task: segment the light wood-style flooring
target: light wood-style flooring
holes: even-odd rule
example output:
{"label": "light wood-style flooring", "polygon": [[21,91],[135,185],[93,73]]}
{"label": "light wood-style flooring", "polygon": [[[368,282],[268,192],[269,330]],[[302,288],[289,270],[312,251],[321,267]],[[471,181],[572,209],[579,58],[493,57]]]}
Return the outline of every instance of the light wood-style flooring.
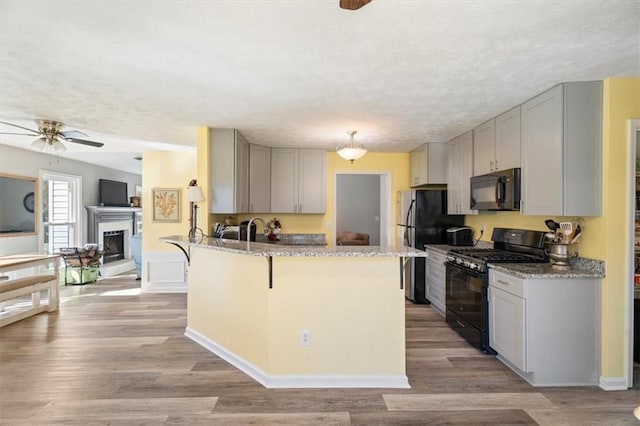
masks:
{"label": "light wood-style flooring", "polygon": [[186,325],[186,294],[139,294],[134,274],[63,289],[60,312],[41,314],[0,329],[0,424],[44,425],[49,424],[95,424],[282,425],[436,425],[440,424],[491,425],[533,424],[548,425],[640,425],[632,414],[632,409],[640,404],[640,378],[636,373],[635,388],[627,391],[606,392],[596,387],[554,388],[533,388],[496,359],[479,353],[448,328],[441,316],[428,306],[407,304],[407,370],[412,389],[266,389],[230,365],[183,336]]}

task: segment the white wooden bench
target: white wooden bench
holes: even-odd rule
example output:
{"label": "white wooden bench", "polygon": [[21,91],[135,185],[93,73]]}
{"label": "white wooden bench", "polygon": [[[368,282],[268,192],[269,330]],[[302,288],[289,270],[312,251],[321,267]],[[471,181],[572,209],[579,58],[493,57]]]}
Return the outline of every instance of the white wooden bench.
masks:
{"label": "white wooden bench", "polygon": [[[44,274],[40,275],[29,276],[0,282],[0,302],[3,302],[31,294],[31,307],[27,309],[22,309],[18,310],[14,313],[3,312],[0,316],[0,327],[4,326],[39,313],[57,311],[59,304],[58,277],[54,274]],[[40,302],[40,291],[48,291],[48,299],[46,304]]]}

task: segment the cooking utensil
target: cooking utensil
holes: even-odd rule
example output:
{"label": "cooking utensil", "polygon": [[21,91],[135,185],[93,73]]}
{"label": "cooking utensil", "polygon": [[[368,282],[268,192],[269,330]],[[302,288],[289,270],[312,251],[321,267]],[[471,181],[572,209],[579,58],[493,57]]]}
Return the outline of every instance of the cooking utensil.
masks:
{"label": "cooking utensil", "polygon": [[574,231],[573,224],[570,222],[561,222],[559,225],[561,230],[565,235],[567,240],[569,240],[572,238]]}
{"label": "cooking utensil", "polygon": [[553,232],[548,232],[544,234],[544,237],[546,241],[554,241],[556,237],[556,234]]}
{"label": "cooking utensil", "polygon": [[581,233],[577,233],[579,234],[575,234],[575,235],[570,242],[570,244],[576,244],[579,240],[582,235]]}
{"label": "cooking utensil", "polygon": [[545,224],[550,230],[554,232],[558,229],[560,228],[560,224],[555,221],[551,219],[547,219],[546,221],[545,219]]}

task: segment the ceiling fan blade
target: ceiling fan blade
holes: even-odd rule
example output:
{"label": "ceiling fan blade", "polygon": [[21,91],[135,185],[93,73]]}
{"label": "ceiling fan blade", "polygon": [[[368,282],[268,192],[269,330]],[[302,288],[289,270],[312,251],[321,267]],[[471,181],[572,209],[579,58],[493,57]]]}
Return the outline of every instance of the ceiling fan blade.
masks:
{"label": "ceiling fan blade", "polygon": [[0,121],[0,124],[3,124],[19,128],[26,130],[33,133],[35,135],[37,135],[41,133],[40,131],[36,130],[35,130],[18,125],[10,123],[4,121]]}
{"label": "ceiling fan blade", "polygon": [[82,139],[74,138],[66,138],[64,139],[68,142],[75,143],[85,145],[96,147],[100,147],[104,146],[104,143],[96,142]]}
{"label": "ceiling fan blade", "polygon": [[0,134],[8,135],[12,135],[29,136],[39,136],[39,134],[37,133],[28,134],[26,133],[20,133],[4,132],[0,132]]}
{"label": "ceiling fan blade", "polygon": [[368,4],[371,0],[340,0],[340,8],[345,9],[352,10],[356,10]]}
{"label": "ceiling fan blade", "polygon": [[76,138],[84,138],[88,137],[88,135],[80,131],[76,130],[72,130],[68,131],[60,132],[60,133],[65,139]]}

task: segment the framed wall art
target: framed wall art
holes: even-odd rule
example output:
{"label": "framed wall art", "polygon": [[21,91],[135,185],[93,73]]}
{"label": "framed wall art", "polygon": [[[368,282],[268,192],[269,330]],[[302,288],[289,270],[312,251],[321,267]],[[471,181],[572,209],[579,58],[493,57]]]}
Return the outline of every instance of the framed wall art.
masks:
{"label": "framed wall art", "polygon": [[152,188],[153,206],[153,222],[180,222],[180,213],[181,199],[180,188]]}

